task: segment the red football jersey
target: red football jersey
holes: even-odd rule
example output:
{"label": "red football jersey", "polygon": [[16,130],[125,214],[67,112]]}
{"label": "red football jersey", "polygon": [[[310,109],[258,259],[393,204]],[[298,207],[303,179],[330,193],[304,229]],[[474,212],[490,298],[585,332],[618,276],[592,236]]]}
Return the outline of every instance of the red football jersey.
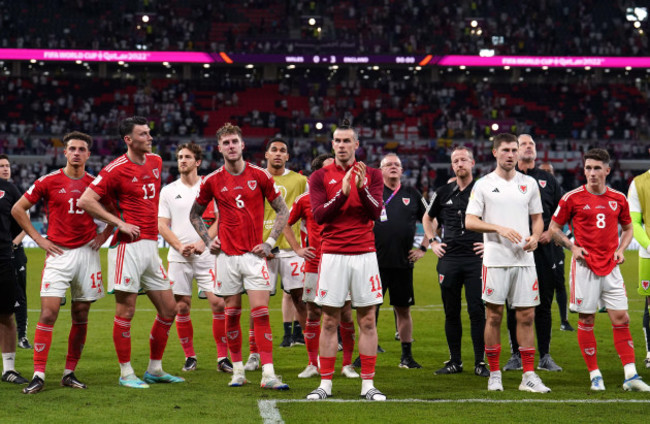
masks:
{"label": "red football jersey", "polygon": [[353,182],[349,196],[344,196],[341,191],[343,178],[347,171],[333,163],[331,165],[321,168],[310,176],[309,186],[312,211],[316,222],[321,223],[324,227],[322,235],[322,252],[334,254],[361,254],[376,251],[373,229],[374,221],[379,218],[383,205],[383,178],[380,170],[368,166],[366,172],[366,180],[360,190]]}
{"label": "red football jersey", "polygon": [[305,192],[297,198],[292,207],[288,223],[291,227],[302,218],[304,224],[307,229],[307,242],[309,246],[314,248],[315,259],[305,260],[305,272],[314,273],[318,273],[318,269],[321,257],[321,233],[324,227],[316,223],[312,213],[309,192]]}
{"label": "red football jersey", "polygon": [[249,252],[257,245],[262,243],[265,197],[270,203],[280,195],[272,177],[267,171],[246,161],[244,170],[238,175],[232,175],[223,166],[207,176],[203,180],[196,200],[199,205],[206,206],[214,197],[219,218],[218,234],[221,244],[221,250],[231,256],[241,255]]}
{"label": "red football jersey", "polygon": [[568,222],[575,237],[575,244],[585,249],[589,253],[585,257],[588,266],[597,276],[607,276],[617,264],[614,258],[614,254],[619,245],[618,224],[626,225],[631,223],[628,203],[624,194],[609,188],[601,195],[596,195],[589,192],[584,185],[574,190],[565,194],[560,201],[552,219],[562,227]]}
{"label": "red football jersey", "polygon": [[[97,193],[104,202],[112,202],[118,210],[120,218],[128,224],[137,225],[140,229],[140,239],[158,240],[158,234],[157,220],[161,182],[160,178],[162,166],[162,159],[157,154],[146,154],[144,164],[137,164],[133,162],[124,154],[111,162],[102,170],[97,178],[91,183],[90,188]],[[113,238],[111,245],[117,242],[130,243],[130,236],[117,231]]]}
{"label": "red football jersey", "polygon": [[89,242],[96,236],[97,226],[92,217],[83,210],[77,207],[78,200],[87,187],[91,184],[94,179],[92,175],[86,172],[81,178],[77,179],[70,178],[64,173],[63,169],[59,169],[38,179],[27,191],[24,196],[30,203],[35,204],[41,199],[45,202],[44,209],[47,215],[48,225],[47,235],[49,240],[62,247],[73,249],[81,246]]}

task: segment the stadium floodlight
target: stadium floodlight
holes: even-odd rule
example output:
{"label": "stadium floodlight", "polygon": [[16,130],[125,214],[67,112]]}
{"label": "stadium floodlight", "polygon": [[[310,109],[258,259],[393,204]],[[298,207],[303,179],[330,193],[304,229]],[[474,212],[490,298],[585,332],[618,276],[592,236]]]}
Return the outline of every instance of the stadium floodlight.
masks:
{"label": "stadium floodlight", "polygon": [[459,67],[460,70],[465,70],[466,68],[466,66],[464,65],[462,65],[460,66]]}
{"label": "stadium floodlight", "polygon": [[499,124],[497,123],[493,123],[491,126],[492,131],[498,131],[499,129]]}
{"label": "stadium floodlight", "polygon": [[141,19],[143,20],[141,21],[145,23],[149,22],[150,18],[148,15],[143,15]]}
{"label": "stadium floodlight", "polygon": [[477,20],[473,20],[470,23],[470,25],[472,28],[476,28],[478,26],[478,22]]}
{"label": "stadium floodlight", "polygon": [[647,7],[628,7],[626,10],[626,20],[631,22],[638,21],[644,21],[648,19],[648,12]]}
{"label": "stadium floodlight", "polygon": [[251,69],[254,68],[254,65],[252,64],[248,64],[244,67],[247,69]]}
{"label": "stadium floodlight", "polygon": [[319,131],[323,129],[323,125],[322,122],[317,122],[315,125],[316,130],[320,130]]}
{"label": "stadium floodlight", "polygon": [[288,65],[287,68],[288,69],[295,69],[295,65],[291,64],[292,65]]}
{"label": "stadium floodlight", "polygon": [[310,26],[314,26],[316,23],[316,19],[312,17],[313,18],[309,18],[308,22]]}
{"label": "stadium floodlight", "polygon": [[479,56],[484,57],[492,57],[496,54],[495,53],[494,49],[481,49],[479,52]]}
{"label": "stadium floodlight", "polygon": [[639,21],[634,21],[633,27],[634,26],[636,28],[640,28],[641,24],[641,22]]}
{"label": "stadium floodlight", "polygon": [[206,63],[202,65],[204,66],[203,67],[207,69],[210,68],[210,64]]}

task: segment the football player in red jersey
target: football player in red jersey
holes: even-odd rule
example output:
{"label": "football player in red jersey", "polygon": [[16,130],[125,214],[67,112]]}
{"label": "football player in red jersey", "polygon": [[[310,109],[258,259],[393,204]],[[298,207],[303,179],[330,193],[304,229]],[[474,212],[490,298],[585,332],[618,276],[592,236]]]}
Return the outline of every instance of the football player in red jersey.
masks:
{"label": "football player in red jersey", "polygon": [[[633,238],[633,228],[627,200],[624,194],[606,186],[606,178],[610,171],[610,156],[605,149],[592,149],[584,154],[584,172],[587,180],[586,184],[564,195],[553,216],[549,229],[555,240],[572,253],[570,280],[570,310],[579,314],[577,335],[580,348],[590,374],[591,390],[601,391],[606,389],[597,362],[597,345],[593,331],[596,313],[600,304],[605,306],[613,327],[614,345],[623,365],[625,377],[623,388],[629,391],[649,392],[650,388],[637,374],[633,343],[629,328],[628,302],[624,282],[618,265],[623,263],[625,250]],[[576,243],[571,242],[561,230],[567,222],[571,226]],[[620,223],[623,231],[619,241],[618,228]]]}
{"label": "football player in red jersey", "polygon": [[[122,121],[119,126],[119,132],[127,147],[127,153],[117,158],[106,166],[79,199],[78,206],[95,217],[118,229],[113,238],[108,255],[108,291],[114,292],[116,301],[116,314],[114,319],[113,338],[121,370],[120,385],[131,388],[149,388],[148,383],[177,383],[185,380],[162,371],[162,358],[167,342],[169,330],[174,321],[176,304],[158,252],[158,211],[161,182],[162,159],[151,151],[153,138],[146,118],[135,116]],[[131,365],[131,344],[130,335],[131,321],[134,315],[137,297],[139,290],[144,290],[156,308],[157,314],[150,335],[150,362],[142,380],[137,377]],[[118,212],[112,213],[101,204],[111,204]]]}
{"label": "football player in red jersey", "polygon": [[[263,372],[260,386],[267,389],[284,390],[290,388],[275,374],[272,358],[272,336],[268,311],[269,296],[272,289],[266,260],[288,220],[289,211],[272,178],[268,171],[243,160],[244,143],[240,128],[227,123],[217,131],[218,147],[224,158],[224,165],[203,179],[199,193],[190,212],[190,220],[206,246],[217,256],[217,280],[215,294],[225,299],[226,328],[229,348],[233,365],[233,376],[229,384],[232,388],[246,384],[244,366],[242,362],[241,345],[242,341],[240,320],[241,310],[241,295],[245,290],[248,295],[254,324],[255,340],[260,356]],[[214,198],[219,215],[218,236],[213,240],[208,233],[207,228],[201,217],[207,206]],[[264,222],[264,198],[268,201],[276,212],[276,217],[269,237],[263,241],[262,236]]]}
{"label": "football player in red jersey", "polygon": [[[72,324],[68,341],[68,351],[65,368],[61,384],[68,387],[85,389],[86,385],[77,379],[74,372],[81,355],[86,338],[88,316],[91,302],[102,298],[104,294],[100,261],[98,250],[110,235],[113,228],[109,226],[103,231],[97,234],[97,226],[91,216],[77,206],[78,199],[95,177],[85,172],[85,164],[89,157],[93,137],[80,132],[70,132],[63,137],[64,153],[67,160],[66,166],[38,179],[13,207],[12,214],[23,229],[47,254],[42,275],[41,293],[41,311],[35,334],[34,365],[34,375],[32,381],[22,392],[28,394],[37,393],[43,389],[48,355],[52,340],[52,333],[60,308],[60,300],[70,286],[72,301],[71,312]],[[27,211],[41,199],[45,202],[49,224],[47,238],[42,237],[32,224]]]}
{"label": "football player in red jersey", "polygon": [[383,297],[376,252],[374,234],[372,229],[382,210],[383,177],[380,171],[355,160],[355,152],[359,145],[357,133],[347,121],[334,131],[332,143],[336,162],[317,171],[310,177],[310,194],[312,211],[316,222],[324,226],[322,234],[322,253],[316,303],[322,306],[323,320],[320,342],[321,385],[307,395],[307,399],[324,399],[332,395],[332,383],[337,347],[337,328],[341,320],[341,312],[349,293],[353,306],[357,308],[357,319],[359,326],[359,347],[362,383],[361,396],[369,400],[382,401],[387,397],[374,387],[374,380],[377,346],[377,335],[375,319],[375,305],[383,303]]}

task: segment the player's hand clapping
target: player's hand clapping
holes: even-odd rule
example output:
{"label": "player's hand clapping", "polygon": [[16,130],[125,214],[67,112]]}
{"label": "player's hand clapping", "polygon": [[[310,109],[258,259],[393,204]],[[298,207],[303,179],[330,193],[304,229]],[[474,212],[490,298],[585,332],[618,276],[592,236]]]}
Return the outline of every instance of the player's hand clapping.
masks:
{"label": "player's hand clapping", "polygon": [[361,189],[363,185],[366,177],[366,167],[365,163],[361,162],[357,162],[353,168],[352,168],[354,172],[356,178],[355,181],[357,188]]}

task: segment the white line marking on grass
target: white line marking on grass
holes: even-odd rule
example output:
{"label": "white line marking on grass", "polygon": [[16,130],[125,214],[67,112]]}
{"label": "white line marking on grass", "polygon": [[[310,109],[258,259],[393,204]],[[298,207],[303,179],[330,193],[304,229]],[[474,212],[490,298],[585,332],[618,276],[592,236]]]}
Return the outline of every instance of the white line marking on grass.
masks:
{"label": "white line marking on grass", "polygon": [[[650,403],[650,400],[640,399],[532,399],[513,399],[509,400],[489,399],[391,399],[383,402],[396,403],[423,403],[427,404],[452,403],[492,403],[496,404],[517,403],[571,404],[575,403],[582,404],[627,404]],[[340,399],[313,400],[303,399],[281,399],[279,400],[258,400],[258,406],[260,415],[263,420],[264,424],[283,424],[284,422],[280,413],[277,407],[277,403],[303,403],[307,402],[318,403],[328,402],[329,403],[371,403],[366,400]]]}
{"label": "white line marking on grass", "polygon": [[279,411],[276,406],[277,400],[258,400],[258,406],[260,413],[261,418],[265,424],[283,424],[284,422]]}
{"label": "white line marking on grass", "polygon": [[[595,404],[624,403],[650,403],[650,399],[558,399],[512,399],[508,400],[490,399],[390,399],[383,402],[402,403],[523,403],[548,403],[565,404],[572,403]],[[273,401],[258,401],[261,402],[274,402],[274,408],[276,403],[314,402],[353,403],[371,403],[366,400],[346,399],[309,400],[307,399],[282,399]]]}

